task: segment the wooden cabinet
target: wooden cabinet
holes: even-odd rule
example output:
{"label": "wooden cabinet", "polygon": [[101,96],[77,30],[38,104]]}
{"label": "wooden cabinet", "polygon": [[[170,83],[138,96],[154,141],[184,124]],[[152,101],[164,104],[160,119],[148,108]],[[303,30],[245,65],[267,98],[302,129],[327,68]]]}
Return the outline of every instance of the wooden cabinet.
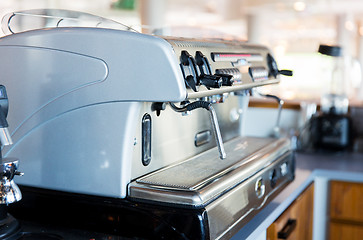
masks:
{"label": "wooden cabinet", "polygon": [[331,181],[330,185],[330,189],[329,226],[329,239],[333,240],[338,239],[347,239],[352,240],[359,239],[363,239],[363,183],[358,183],[335,181]]}
{"label": "wooden cabinet", "polygon": [[351,240],[359,240],[363,239],[363,230],[362,226],[352,224],[348,223],[336,223],[333,221],[334,222],[330,222],[329,239],[332,240],[346,240],[344,239]]}
{"label": "wooden cabinet", "polygon": [[313,208],[314,200],[313,202],[314,192],[314,185],[312,184],[280,215],[276,220],[267,230],[267,239],[270,240],[280,239],[297,240],[307,240],[312,239],[313,219]]}

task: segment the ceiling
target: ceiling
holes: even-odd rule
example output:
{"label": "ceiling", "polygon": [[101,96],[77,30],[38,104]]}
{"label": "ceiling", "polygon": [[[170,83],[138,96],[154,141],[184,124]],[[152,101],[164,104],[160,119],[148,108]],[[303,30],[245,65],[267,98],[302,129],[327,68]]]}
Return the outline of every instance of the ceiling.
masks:
{"label": "ceiling", "polygon": [[262,43],[272,46],[279,45],[286,45],[290,50],[297,51],[316,51],[316,45],[322,42],[329,44],[334,44],[337,40],[338,19],[343,18],[349,31],[356,35],[363,19],[363,0],[357,0],[261,0],[165,0],[167,5],[166,24],[173,27],[183,25],[184,30],[186,26],[202,26],[211,29],[217,29],[222,32],[226,29],[225,33],[234,34],[243,39],[247,39],[247,27],[248,16],[256,16],[260,18],[259,23],[262,37],[266,41]]}

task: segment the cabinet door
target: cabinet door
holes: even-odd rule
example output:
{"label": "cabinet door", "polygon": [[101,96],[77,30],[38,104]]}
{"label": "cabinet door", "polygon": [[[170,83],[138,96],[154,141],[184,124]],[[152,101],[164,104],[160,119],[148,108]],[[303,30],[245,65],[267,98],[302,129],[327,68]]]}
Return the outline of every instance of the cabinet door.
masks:
{"label": "cabinet door", "polygon": [[358,183],[335,181],[331,181],[330,186],[330,216],[329,235],[329,239],[333,240],[338,239],[347,239],[352,240],[359,239],[363,239],[363,183]]}
{"label": "cabinet door", "polygon": [[363,239],[363,230],[362,226],[350,224],[342,223],[337,223],[331,222],[330,225],[329,235],[330,235],[329,239],[332,240],[346,240],[344,239],[351,240],[359,240]]}
{"label": "cabinet door", "polygon": [[363,222],[363,184],[361,183],[344,182],[338,181],[331,181],[330,186],[331,197],[330,206],[330,218],[335,220],[348,221]]}
{"label": "cabinet door", "polygon": [[313,183],[291,204],[267,230],[267,239],[270,240],[280,239],[297,240],[307,240],[312,239],[313,217],[313,204],[314,188]]}

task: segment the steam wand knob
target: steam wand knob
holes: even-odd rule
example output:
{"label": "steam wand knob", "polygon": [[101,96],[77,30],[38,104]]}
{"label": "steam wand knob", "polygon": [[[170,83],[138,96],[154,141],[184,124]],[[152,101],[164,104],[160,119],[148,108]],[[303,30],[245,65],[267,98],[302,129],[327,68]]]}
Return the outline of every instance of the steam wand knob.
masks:
{"label": "steam wand knob", "polygon": [[293,71],[289,70],[279,70],[277,64],[275,60],[272,56],[273,55],[268,54],[267,57],[267,62],[269,67],[270,73],[272,76],[276,78],[279,74],[286,76],[293,76]]}

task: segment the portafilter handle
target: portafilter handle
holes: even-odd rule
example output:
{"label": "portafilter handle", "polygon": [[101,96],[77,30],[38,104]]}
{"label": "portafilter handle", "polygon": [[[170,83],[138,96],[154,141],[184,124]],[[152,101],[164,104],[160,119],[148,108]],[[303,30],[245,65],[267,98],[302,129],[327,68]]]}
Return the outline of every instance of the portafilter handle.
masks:
{"label": "portafilter handle", "polygon": [[13,180],[14,176],[17,175],[21,176],[24,174],[18,171],[18,159],[14,158],[3,158],[1,163],[0,166],[0,204],[10,204],[18,201],[21,200],[22,196],[21,192],[19,188]]}

